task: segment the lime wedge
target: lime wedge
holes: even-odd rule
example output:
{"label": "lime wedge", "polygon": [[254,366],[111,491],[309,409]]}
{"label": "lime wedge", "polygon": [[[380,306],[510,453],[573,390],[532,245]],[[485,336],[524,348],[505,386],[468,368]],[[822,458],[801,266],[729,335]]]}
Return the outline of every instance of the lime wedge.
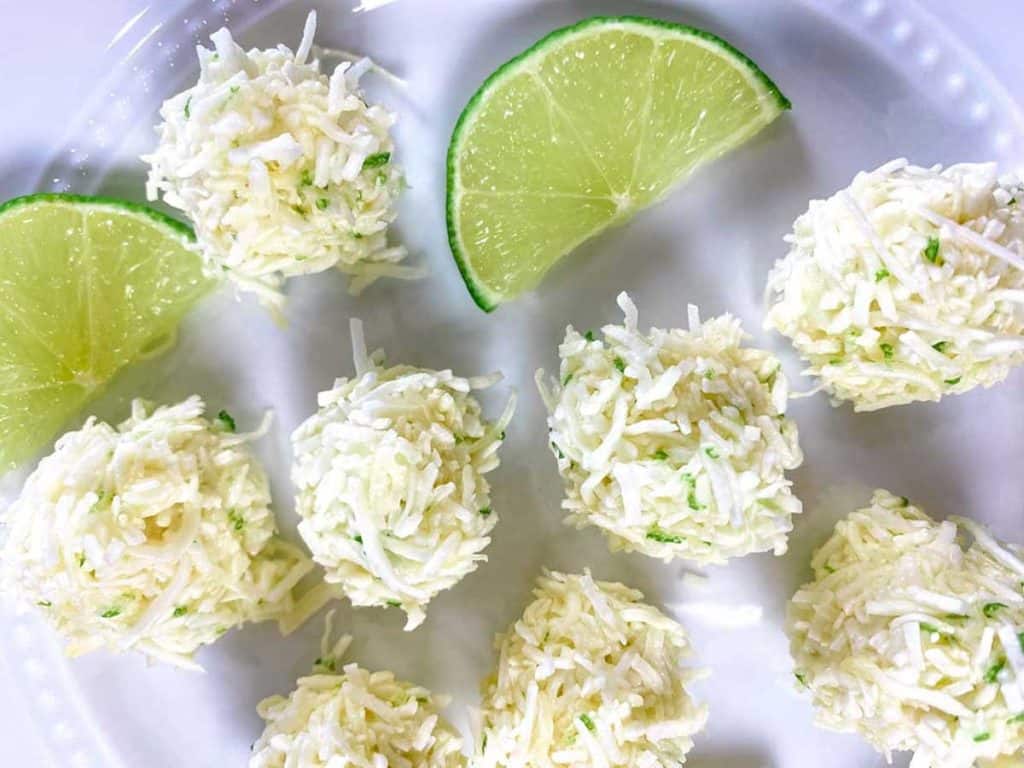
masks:
{"label": "lime wedge", "polygon": [[656,201],[700,165],[747,141],[791,105],[776,86],[750,59],[724,41],[702,30],[642,17],[596,17],[552,33],[492,74],[470,101],[456,124],[448,153],[447,216],[450,246],[469,290],[485,311],[532,288],[560,258],[584,241]]}
{"label": "lime wedge", "polygon": [[145,207],[114,200],[63,195],[36,195],[15,199],[0,207],[0,470],[7,470],[36,452],[124,366],[172,342],[180,318],[210,286],[202,272],[200,258],[189,246],[194,237],[188,227]]}

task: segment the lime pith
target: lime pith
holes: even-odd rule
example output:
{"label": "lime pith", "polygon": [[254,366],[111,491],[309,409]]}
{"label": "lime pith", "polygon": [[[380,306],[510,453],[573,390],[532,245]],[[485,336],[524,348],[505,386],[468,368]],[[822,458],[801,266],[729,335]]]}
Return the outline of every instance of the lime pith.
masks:
{"label": "lime pith", "polygon": [[209,287],[198,256],[191,248],[192,234],[188,227],[146,207],[110,199],[69,195],[43,194],[14,199],[0,207],[0,463],[2,472],[36,452],[122,368],[172,337],[183,314]]}
{"label": "lime pith", "polygon": [[746,56],[721,39],[702,30],[643,17],[596,17],[554,32],[494,72],[471,99],[455,126],[448,154],[447,183],[447,226],[452,252],[473,299],[486,311],[536,286],[551,267],[577,245],[664,197],[672,187],[700,166],[748,140],[791,106],[773,82]]}

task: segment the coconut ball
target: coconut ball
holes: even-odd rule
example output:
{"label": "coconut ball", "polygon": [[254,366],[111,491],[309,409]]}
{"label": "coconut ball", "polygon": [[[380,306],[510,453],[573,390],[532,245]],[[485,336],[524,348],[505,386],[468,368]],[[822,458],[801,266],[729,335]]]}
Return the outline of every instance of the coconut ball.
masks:
{"label": "coconut ball", "polygon": [[1024,357],[1024,188],[1015,176],[999,176],[995,164],[965,164],[920,168],[897,159],[873,171],[857,174],[850,187],[825,200],[814,200],[794,224],[789,253],[775,265],[768,279],[766,326],[787,335],[808,365],[805,373],[815,376],[834,401],[850,401],[858,412],[918,401],[937,401],[943,396],[1001,382]]}
{"label": "coconut ball", "polygon": [[869,504],[838,523],[831,538],[812,557],[814,580],[800,588],[790,602],[787,625],[798,688],[810,693],[819,725],[832,730],[858,733],[884,754],[907,749],[915,752],[914,768],[971,768],[978,761],[1019,754],[1024,747],[1024,550],[997,541],[984,527],[960,517],[937,523],[903,498],[878,489]]}
{"label": "coconut ball", "polygon": [[266,722],[265,730],[252,747],[249,768],[334,768],[338,766],[407,766],[411,768],[456,768],[465,764],[461,754],[461,740],[439,712],[447,701],[423,688],[398,679],[389,671],[371,672],[354,664],[341,665],[339,661],[351,639],[345,636],[330,653],[321,655],[313,674],[299,679],[296,688],[288,697],[272,696],[258,704],[258,712]]}
{"label": "coconut ball", "polygon": [[381,350],[367,357],[360,322],[352,321],[357,376],[336,381],[334,388],[318,395],[319,410],[293,433],[293,472],[300,533],[325,573],[326,582],[338,585],[356,606],[396,606],[406,611],[410,631],[424,621],[426,604],[438,593],[449,588],[478,566],[498,518],[491,504],[486,475],[499,465],[498,452],[515,405],[511,399],[499,420],[488,423],[473,392],[495,384],[499,376],[462,378],[448,370],[438,371],[404,365],[385,367]]}
{"label": "coconut ball", "polygon": [[757,551],[785,552],[792,516],[802,510],[784,473],[802,463],[796,424],[786,417],[788,387],[778,359],[766,351],[741,346],[744,335],[737,320],[727,314],[701,323],[696,307],[690,307],[690,330],[652,328],[646,335],[638,329],[637,309],[623,292],[617,300],[625,315],[624,325],[605,325],[601,338],[589,331],[582,335],[570,326],[560,347],[560,377],[547,385],[539,372],[537,381],[548,409],[551,446],[566,489],[567,521],[578,528],[593,525],[603,530],[613,550],[637,551],[665,560],[680,557],[702,562],[718,562]]}
{"label": "coconut ball", "polygon": [[96,649],[135,650],[155,659],[194,669],[193,652],[243,623],[283,617],[293,608],[292,588],[313,566],[297,548],[277,537],[266,476],[246,444],[263,433],[236,434],[234,421],[225,411],[213,422],[203,417],[204,403],[195,395],[177,405],[152,408],[141,400],[133,401],[131,417],[116,428],[91,417],[81,429],[61,436],[53,453],[42,460],[4,516],[8,531],[1,559],[3,584],[25,603],[34,604],[68,642],[67,653],[73,657]]}
{"label": "coconut ball", "polygon": [[381,276],[410,277],[420,272],[400,264],[407,252],[387,245],[387,229],[396,216],[395,203],[403,183],[390,133],[396,117],[382,106],[369,104],[359,86],[359,78],[371,65],[369,60],[340,63],[329,76],[321,71],[319,60],[310,60],[317,15],[309,14],[301,43],[295,52],[282,45],[266,50],[240,48],[225,27],[210,36],[215,48],[198,47],[200,74],[197,84],[163,102],[157,149],[143,158],[150,166],[146,194],[184,212],[193,223],[207,270],[216,277],[225,276],[241,289],[255,292],[261,301],[276,311],[284,304],[281,287],[285,278],[336,268],[352,276],[350,287],[355,293]]}
{"label": "coconut ball", "polygon": [[682,626],[643,601],[643,595],[621,584],[594,581],[588,571],[579,576],[548,572],[538,582],[533,601],[509,631],[495,640],[499,655],[497,669],[483,686],[482,731],[475,766],[485,768],[514,765],[523,768],[547,768],[552,765],[579,765],[633,768],[658,768],[682,763],[693,744],[691,737],[705,726],[707,709],[696,704],[686,688],[699,674],[682,666],[691,649]]}

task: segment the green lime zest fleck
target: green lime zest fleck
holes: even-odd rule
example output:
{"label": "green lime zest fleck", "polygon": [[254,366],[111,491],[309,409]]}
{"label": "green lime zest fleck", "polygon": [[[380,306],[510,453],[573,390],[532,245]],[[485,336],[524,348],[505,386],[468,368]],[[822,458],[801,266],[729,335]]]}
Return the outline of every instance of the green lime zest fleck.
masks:
{"label": "green lime zest fleck", "polygon": [[1005,604],[997,602],[992,602],[984,605],[982,609],[983,614],[987,617],[990,618],[994,617],[998,611],[1007,607]]}
{"label": "green lime zest fleck", "polygon": [[178,618],[185,615],[188,611],[187,606],[182,605],[176,607],[171,615],[175,618]]}
{"label": "green lime zest fleck", "polygon": [[936,265],[941,266],[943,262],[939,255],[940,245],[940,240],[936,237],[930,237],[927,244],[922,253],[924,258],[929,262]]}
{"label": "green lime zest fleck", "polygon": [[807,687],[807,681],[805,673],[797,671],[798,672],[794,672],[794,675],[797,680],[802,686]]}
{"label": "green lime zest fleck", "polygon": [[945,385],[953,386],[959,383],[962,377],[959,376],[954,378],[944,380]]}
{"label": "green lime zest fleck", "polygon": [[934,350],[940,353],[943,353],[950,343],[946,341],[940,341],[933,344],[932,347]]}
{"label": "green lime zest fleck", "polygon": [[227,517],[232,526],[235,531],[241,531],[245,526],[245,521],[244,516],[235,509],[233,508],[228,510]]}
{"label": "green lime zest fleck", "polygon": [[996,683],[1000,672],[1002,671],[1006,664],[1006,659],[1001,659],[989,667],[984,674],[983,678],[986,683]]}
{"label": "green lime zest fleck", "polygon": [[360,544],[363,544],[363,537],[358,534],[353,537],[354,541]]}
{"label": "green lime zest fleck", "polygon": [[587,330],[584,335],[584,337],[587,342],[591,342],[595,341],[595,335],[593,330]]}
{"label": "green lime zest fleck", "polygon": [[330,657],[318,657],[314,663],[314,668],[319,667],[327,671],[332,673],[336,671],[336,660]]}
{"label": "green lime zest fleck", "polygon": [[832,566],[828,564],[823,565],[825,571],[830,574],[835,573],[836,569]]}
{"label": "green lime zest fleck", "polygon": [[621,357],[615,357],[613,362],[615,367],[620,373],[624,373],[626,365]]}
{"label": "green lime zest fleck", "polygon": [[1007,722],[1011,724],[1014,723],[1019,723],[1024,722],[1024,712],[1022,712],[1008,719]]}
{"label": "green lime zest fleck", "polygon": [[393,607],[401,607],[401,601],[391,599],[386,601],[386,605]]}
{"label": "green lime zest fleck", "polygon": [[688,487],[687,500],[688,506],[694,510],[702,510],[704,507],[698,500],[696,496],[696,479],[691,473],[683,473],[683,479]]}
{"label": "green lime zest fleck", "polygon": [[121,608],[117,607],[112,607],[107,609],[100,614],[101,618],[113,618],[119,616],[121,613]]}
{"label": "green lime zest fleck", "polygon": [[712,446],[707,446],[704,450],[707,456],[712,459],[719,459],[719,454],[716,448]]}
{"label": "green lime zest fleck", "polygon": [[300,186],[310,186],[313,184],[314,178],[313,174],[308,168],[302,171],[300,178]]}
{"label": "green lime zest fleck", "polygon": [[886,278],[890,276],[890,273],[887,269],[883,268],[876,271],[874,275],[875,282],[879,282]]}
{"label": "green lime zest fleck", "polygon": [[682,538],[678,536],[667,533],[655,527],[650,529],[646,534],[646,538],[661,543],[682,544]]}
{"label": "green lime zest fleck", "polygon": [[320,198],[316,200],[316,205],[317,209],[321,210],[325,210],[329,204],[329,200],[326,198]]}
{"label": "green lime zest fleck", "polygon": [[363,169],[378,168],[388,163],[391,158],[391,152],[380,152],[369,155],[365,160],[362,167]]}
{"label": "green lime zest fleck", "polygon": [[653,455],[653,459],[660,461],[668,460],[669,455],[664,449],[658,449]]}
{"label": "green lime zest fleck", "polygon": [[986,732],[977,734],[973,738],[973,742],[983,742],[989,740],[991,737],[990,733]]}
{"label": "green lime zest fleck", "polygon": [[36,602],[36,604],[41,607],[50,607],[52,606],[52,602],[48,600],[41,600]]}
{"label": "green lime zest fleck", "polygon": [[886,343],[884,342],[879,345],[885,359],[890,360],[894,355],[894,348],[892,344]]}
{"label": "green lime zest fleck", "polygon": [[909,498],[905,496],[901,496],[900,499],[900,507],[905,508],[909,506],[910,502],[909,503]]}
{"label": "green lime zest fleck", "polygon": [[579,714],[579,719],[588,730],[592,732],[596,731],[596,727],[590,716],[585,713],[580,715]]}
{"label": "green lime zest fleck", "polygon": [[484,517],[488,517],[492,512],[492,507],[486,507],[479,510],[479,514]]}
{"label": "green lime zest fleck", "polygon": [[216,419],[223,425],[224,430],[232,433],[236,431],[236,422],[230,413],[223,409],[218,412]]}
{"label": "green lime zest fleck", "polygon": [[571,381],[573,377],[573,373],[569,373],[567,374],[566,374],[562,381],[562,385],[563,387],[567,385]]}
{"label": "green lime zest fleck", "polygon": [[191,94],[187,99],[184,106],[184,115],[186,120],[190,118],[191,114],[191,106],[192,98]]}

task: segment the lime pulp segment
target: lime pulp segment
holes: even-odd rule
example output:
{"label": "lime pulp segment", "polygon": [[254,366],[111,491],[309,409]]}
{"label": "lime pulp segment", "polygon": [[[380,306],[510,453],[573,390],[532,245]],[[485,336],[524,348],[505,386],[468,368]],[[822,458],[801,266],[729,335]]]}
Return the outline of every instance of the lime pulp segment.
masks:
{"label": "lime pulp segment", "polygon": [[577,245],[658,200],[696,168],[748,140],[791,105],[771,80],[746,56],[721,39],[697,29],[641,17],[597,17],[553,33],[496,71],[471,99],[455,127],[448,155],[447,214],[450,246],[472,296],[485,311],[536,286],[550,268]]}
{"label": "lime pulp segment", "polygon": [[189,247],[193,237],[190,228],[145,207],[113,200],[65,195],[36,195],[13,200],[0,207],[0,470],[8,469],[37,451],[123,367],[172,339],[182,316],[210,286],[202,272],[199,256]]}

